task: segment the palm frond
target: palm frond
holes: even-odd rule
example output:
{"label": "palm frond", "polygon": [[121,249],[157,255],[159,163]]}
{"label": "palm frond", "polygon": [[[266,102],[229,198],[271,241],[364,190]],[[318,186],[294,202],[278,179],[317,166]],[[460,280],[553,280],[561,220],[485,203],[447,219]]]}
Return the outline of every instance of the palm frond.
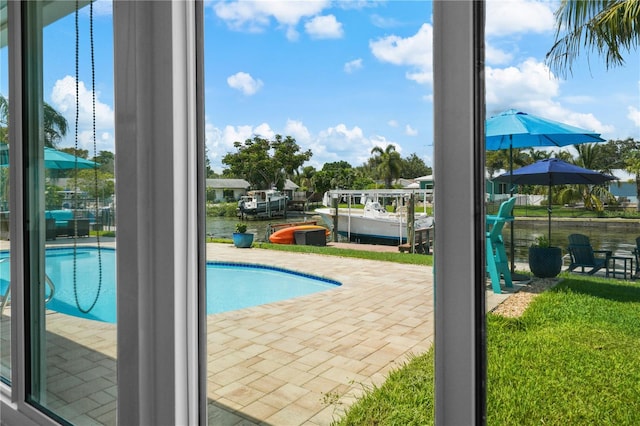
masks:
{"label": "palm frond", "polygon": [[573,64],[582,51],[586,51],[588,57],[590,51],[594,51],[600,56],[604,57],[607,69],[616,66],[621,66],[625,63],[623,53],[629,53],[640,45],[640,0],[563,0],[555,14],[556,20],[556,35],[554,44],[545,57],[551,70],[565,76],[567,71],[571,72]]}

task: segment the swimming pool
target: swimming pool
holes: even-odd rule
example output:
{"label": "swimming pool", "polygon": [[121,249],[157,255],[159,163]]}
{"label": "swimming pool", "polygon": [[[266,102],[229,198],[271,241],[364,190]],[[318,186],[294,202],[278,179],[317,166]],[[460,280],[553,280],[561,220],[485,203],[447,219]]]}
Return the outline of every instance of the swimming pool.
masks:
{"label": "swimming pool", "polygon": [[[47,303],[47,309],[75,316],[111,323],[116,323],[116,285],[115,250],[111,248],[83,247],[76,249],[76,291],[74,291],[73,274],[74,253],[71,247],[46,249],[45,271],[55,286],[54,298]],[[207,262],[206,276],[207,300],[207,314],[213,314],[255,306],[336,288],[342,284],[336,281],[275,267],[251,264],[220,262]],[[9,282],[9,262],[1,260],[8,256],[8,252],[0,252],[0,293],[3,294]],[[90,308],[90,312],[86,313],[80,312]]]}

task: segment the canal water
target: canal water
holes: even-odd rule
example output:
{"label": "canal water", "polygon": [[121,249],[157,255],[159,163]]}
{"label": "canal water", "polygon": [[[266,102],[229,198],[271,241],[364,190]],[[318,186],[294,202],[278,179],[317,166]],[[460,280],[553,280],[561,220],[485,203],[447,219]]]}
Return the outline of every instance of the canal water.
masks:
{"label": "canal water", "polygon": [[[576,221],[552,220],[551,244],[562,248],[565,255],[569,235],[573,233],[580,233],[588,236],[595,250],[611,250],[615,255],[630,257],[635,244],[635,240],[640,234],[640,223],[636,220],[631,220],[618,222],[599,220],[588,221],[584,220]],[[528,263],[528,248],[538,236],[548,234],[548,221],[544,220],[517,220],[514,224],[515,244],[514,251],[516,263]],[[248,227],[247,232],[254,233],[256,241],[266,241],[266,234],[269,224],[315,220],[320,225],[325,225],[319,216],[309,215],[291,216],[287,219],[280,218],[268,220],[249,220],[244,222]],[[207,217],[207,235],[216,238],[231,238],[239,219],[232,218]],[[511,238],[510,227],[507,223],[504,228],[503,234],[507,248],[507,254],[510,255],[510,246]],[[436,227],[436,239],[444,237],[437,234],[437,224]]]}
{"label": "canal water", "polygon": [[[279,217],[266,220],[246,220],[242,222],[247,225],[247,232],[255,235],[254,240],[262,242],[267,240],[266,234],[269,225],[283,223],[299,222],[315,220],[319,226],[324,224],[320,216],[308,215],[300,215],[296,213],[295,215],[289,215],[287,219]],[[207,217],[206,222],[206,228],[207,236],[215,238],[227,238],[231,239],[237,223],[241,222],[239,218],[227,217]]]}

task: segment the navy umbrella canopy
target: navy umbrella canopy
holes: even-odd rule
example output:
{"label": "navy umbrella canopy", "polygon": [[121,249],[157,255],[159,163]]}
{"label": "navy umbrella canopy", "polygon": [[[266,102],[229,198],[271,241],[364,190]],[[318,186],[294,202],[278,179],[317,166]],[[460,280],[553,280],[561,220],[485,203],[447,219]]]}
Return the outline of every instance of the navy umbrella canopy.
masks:
{"label": "navy umbrella canopy", "polygon": [[553,185],[570,184],[601,184],[617,178],[568,163],[556,158],[551,158],[538,161],[534,163],[496,177],[495,180],[517,184],[542,185],[547,185],[549,189],[548,200],[549,232],[549,241],[551,237],[551,193]]}

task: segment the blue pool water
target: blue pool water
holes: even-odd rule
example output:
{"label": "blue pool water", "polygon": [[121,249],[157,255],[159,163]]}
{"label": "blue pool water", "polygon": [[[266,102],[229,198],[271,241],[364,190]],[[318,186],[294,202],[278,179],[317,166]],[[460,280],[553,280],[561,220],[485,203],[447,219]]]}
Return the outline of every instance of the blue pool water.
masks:
{"label": "blue pool water", "polygon": [[[54,298],[46,304],[48,309],[75,316],[112,323],[116,323],[115,249],[105,248],[83,247],[76,250],[76,293],[73,284],[74,257],[73,248],[51,248],[46,250],[45,270],[55,286]],[[274,267],[248,264],[232,263],[207,262],[207,313],[212,314],[264,304],[331,289],[341,285],[335,281]],[[1,259],[8,257],[8,252],[0,252],[0,294],[3,294],[9,282],[9,262]],[[77,304],[86,312],[95,302],[95,306],[86,315],[78,309]]]}

